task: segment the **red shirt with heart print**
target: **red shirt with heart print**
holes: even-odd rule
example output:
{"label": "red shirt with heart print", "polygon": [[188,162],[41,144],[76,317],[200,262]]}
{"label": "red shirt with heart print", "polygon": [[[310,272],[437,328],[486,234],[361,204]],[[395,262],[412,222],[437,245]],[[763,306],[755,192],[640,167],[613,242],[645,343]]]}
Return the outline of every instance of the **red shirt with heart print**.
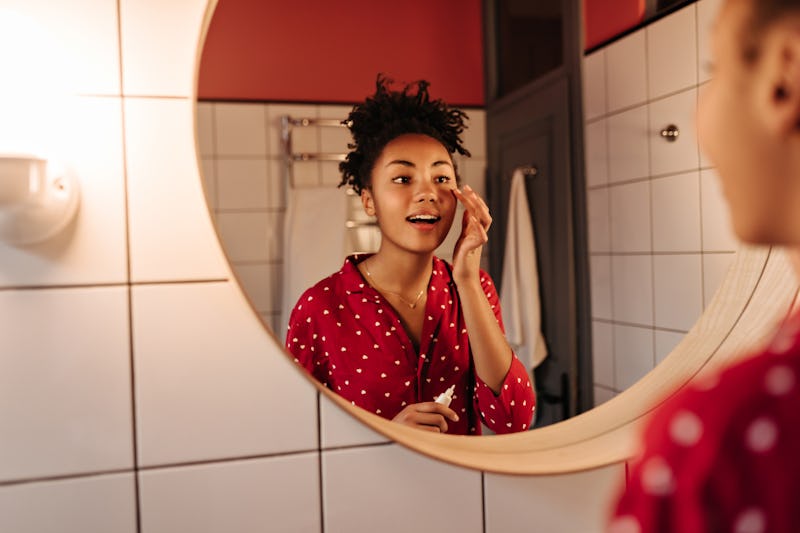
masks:
{"label": "red shirt with heart print", "polygon": [[643,434],[641,455],[631,462],[628,482],[615,507],[615,515],[608,528],[608,533],[678,532],[787,533],[800,531],[800,337],[800,315],[796,314],[782,325],[768,347],[759,354],[733,365],[716,375],[697,380],[668,400],[653,415]]}
{"label": "red shirt with heart print", "polygon": [[[535,404],[535,396],[528,372],[515,356],[497,397],[476,373],[470,349],[469,339],[450,266],[444,260],[434,257],[431,278],[427,289],[426,314],[418,353],[391,305],[364,280],[356,265],[368,256],[348,256],[341,270],[310,288],[300,297],[290,317],[285,345],[298,363],[323,384],[354,404],[390,420],[408,404],[433,400],[451,385],[456,387],[450,407],[459,415],[459,422],[448,422],[448,434],[481,434],[481,421],[496,434],[524,431],[531,425]],[[498,295],[490,276],[481,270],[481,284],[499,323],[503,328]]]}

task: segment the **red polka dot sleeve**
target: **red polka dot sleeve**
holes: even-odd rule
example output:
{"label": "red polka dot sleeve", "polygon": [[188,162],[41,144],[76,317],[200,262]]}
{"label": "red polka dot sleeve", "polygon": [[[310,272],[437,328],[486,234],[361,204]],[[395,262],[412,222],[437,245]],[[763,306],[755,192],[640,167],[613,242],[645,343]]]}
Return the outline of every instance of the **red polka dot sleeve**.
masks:
{"label": "red polka dot sleeve", "polygon": [[[476,373],[476,383],[475,400],[478,411],[484,424],[495,433],[500,434],[518,431],[527,430],[532,422],[535,405],[535,397],[529,376],[524,366],[514,355],[511,366],[502,384],[500,394],[496,395]],[[481,277],[482,288],[501,328],[504,333],[501,308],[497,291],[492,279],[483,271]]]}
{"label": "red polka dot sleeve", "polygon": [[617,502],[608,531],[612,533],[670,532],[693,533],[714,531],[738,533],[797,532],[800,524],[800,427],[796,422],[800,409],[800,347],[796,317],[786,325],[764,353],[735,365],[717,376],[700,381],[679,393],[655,412],[643,435],[642,455],[631,463],[628,484]]}

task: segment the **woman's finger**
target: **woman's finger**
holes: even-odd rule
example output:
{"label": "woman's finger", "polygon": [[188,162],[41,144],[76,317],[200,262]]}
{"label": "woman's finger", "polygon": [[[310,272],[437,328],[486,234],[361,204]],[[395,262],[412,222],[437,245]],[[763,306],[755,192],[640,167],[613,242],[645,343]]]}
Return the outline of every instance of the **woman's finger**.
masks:
{"label": "woman's finger", "polygon": [[422,402],[414,405],[418,412],[431,413],[437,413],[453,421],[458,421],[459,419],[457,413],[450,408],[434,401],[427,402]]}
{"label": "woman's finger", "polygon": [[484,228],[488,229],[492,222],[492,218],[490,214],[488,206],[485,202],[469,185],[465,185],[462,195],[464,199],[463,204],[470,209],[472,215],[476,217]]}

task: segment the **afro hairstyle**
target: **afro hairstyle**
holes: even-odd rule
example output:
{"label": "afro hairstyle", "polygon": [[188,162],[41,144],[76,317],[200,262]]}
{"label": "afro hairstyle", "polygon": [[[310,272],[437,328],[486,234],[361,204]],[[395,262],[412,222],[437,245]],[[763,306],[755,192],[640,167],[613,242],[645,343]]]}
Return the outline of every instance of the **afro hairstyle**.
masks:
{"label": "afro hairstyle", "polygon": [[377,78],[375,94],[369,97],[362,103],[356,104],[342,123],[349,128],[353,142],[347,145],[350,151],[339,165],[342,176],[339,186],[350,186],[358,194],[370,187],[372,169],[383,149],[390,141],[404,134],[424,134],[440,142],[451,155],[456,152],[465,156],[471,155],[463,145],[461,135],[465,127],[464,120],[468,118],[464,111],[450,107],[440,99],[431,100],[428,91],[429,82],[422,80],[408,84],[400,91],[394,91],[389,88],[393,81],[379,74]]}

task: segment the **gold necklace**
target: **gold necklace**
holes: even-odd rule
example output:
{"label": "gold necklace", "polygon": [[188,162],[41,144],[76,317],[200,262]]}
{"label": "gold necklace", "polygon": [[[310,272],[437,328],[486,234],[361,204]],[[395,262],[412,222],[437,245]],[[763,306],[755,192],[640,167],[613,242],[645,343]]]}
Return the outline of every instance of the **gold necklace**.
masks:
{"label": "gold necklace", "polygon": [[397,297],[403,303],[412,309],[415,309],[421,298],[424,292],[424,289],[420,290],[413,302],[410,302],[407,300],[399,293],[381,288],[376,282],[374,278],[370,272],[367,266],[367,261],[364,261],[364,267],[367,277],[369,277],[374,288],[375,288],[381,292],[391,294]]}

